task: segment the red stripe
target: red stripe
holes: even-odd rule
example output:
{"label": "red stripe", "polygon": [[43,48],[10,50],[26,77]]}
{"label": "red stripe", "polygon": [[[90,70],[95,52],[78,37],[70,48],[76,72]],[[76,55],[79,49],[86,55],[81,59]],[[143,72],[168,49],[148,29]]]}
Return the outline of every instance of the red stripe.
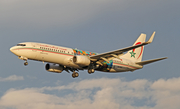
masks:
{"label": "red stripe", "polygon": [[[140,59],[139,58],[142,54],[143,50],[143,46],[141,46],[141,51],[139,57],[136,59]],[[142,43],[141,42],[138,42],[134,45],[138,45]],[[136,49],[133,49],[133,53],[135,50]]]}

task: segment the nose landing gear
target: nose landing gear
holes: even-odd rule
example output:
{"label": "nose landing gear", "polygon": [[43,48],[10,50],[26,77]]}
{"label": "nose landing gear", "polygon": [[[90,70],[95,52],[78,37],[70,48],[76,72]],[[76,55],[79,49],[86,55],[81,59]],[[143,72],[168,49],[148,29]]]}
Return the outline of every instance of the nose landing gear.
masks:
{"label": "nose landing gear", "polygon": [[27,60],[26,62],[25,60],[24,65],[27,66],[28,64]]}
{"label": "nose landing gear", "polygon": [[28,61],[27,63],[28,58],[21,56],[18,57],[18,58],[25,61],[24,64],[26,67],[28,65]]}

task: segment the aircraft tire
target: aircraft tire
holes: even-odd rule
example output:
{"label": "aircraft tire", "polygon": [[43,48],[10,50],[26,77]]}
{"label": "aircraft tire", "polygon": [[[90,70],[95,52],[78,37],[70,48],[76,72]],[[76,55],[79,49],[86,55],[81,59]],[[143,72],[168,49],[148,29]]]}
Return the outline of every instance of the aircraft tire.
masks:
{"label": "aircraft tire", "polygon": [[90,74],[95,72],[95,70],[93,69],[88,69],[88,73]]}
{"label": "aircraft tire", "polygon": [[90,68],[89,70],[88,68],[88,73],[91,74],[92,73]]}
{"label": "aircraft tire", "polygon": [[94,73],[96,71],[93,69],[91,69],[91,73]]}
{"label": "aircraft tire", "polygon": [[79,76],[79,73],[75,72],[76,73],[72,73],[72,77],[75,78]]}
{"label": "aircraft tire", "polygon": [[76,71],[75,76],[76,77],[80,76],[79,75]]}
{"label": "aircraft tire", "polygon": [[28,64],[28,62],[25,62],[24,65],[27,66]]}
{"label": "aircraft tire", "polygon": [[74,72],[72,75],[73,79],[74,78],[76,77]]}

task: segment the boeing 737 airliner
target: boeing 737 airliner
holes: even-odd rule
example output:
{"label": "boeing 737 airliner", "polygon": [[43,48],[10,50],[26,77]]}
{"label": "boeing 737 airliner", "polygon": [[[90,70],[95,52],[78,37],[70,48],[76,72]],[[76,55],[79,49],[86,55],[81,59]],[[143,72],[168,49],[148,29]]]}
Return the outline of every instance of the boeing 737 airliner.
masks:
{"label": "boeing 737 airliner", "polygon": [[80,76],[78,75],[80,74],[75,71],[87,69],[89,74],[94,73],[96,69],[97,71],[110,72],[121,72],[132,71],[143,68],[143,64],[144,65],[157,61],[162,60],[167,58],[168,57],[155,59],[144,61],[142,61],[143,52],[144,48],[144,45],[150,44],[153,40],[155,33],[155,31],[147,42],[145,42],[146,36],[147,35],[142,33],[132,46],[121,49],[116,50],[104,53],[100,53],[100,54],[76,49],[68,48],[65,47],[52,45],[43,43],[27,42],[20,43],[10,49],[11,52],[18,56],[18,58],[25,61],[24,65],[28,65],[28,60],[34,60],[38,61],[47,62],[45,69],[50,72],[61,73],[63,70],[69,72],[69,71],[73,72],[72,75],[73,78]]}

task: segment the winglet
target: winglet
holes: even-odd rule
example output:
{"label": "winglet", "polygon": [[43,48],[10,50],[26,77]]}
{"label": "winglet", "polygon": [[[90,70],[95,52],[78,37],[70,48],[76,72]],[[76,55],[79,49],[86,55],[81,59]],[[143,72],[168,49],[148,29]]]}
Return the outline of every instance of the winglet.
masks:
{"label": "winglet", "polygon": [[153,40],[155,35],[155,31],[154,31],[150,38],[147,42],[148,44],[152,43]]}

